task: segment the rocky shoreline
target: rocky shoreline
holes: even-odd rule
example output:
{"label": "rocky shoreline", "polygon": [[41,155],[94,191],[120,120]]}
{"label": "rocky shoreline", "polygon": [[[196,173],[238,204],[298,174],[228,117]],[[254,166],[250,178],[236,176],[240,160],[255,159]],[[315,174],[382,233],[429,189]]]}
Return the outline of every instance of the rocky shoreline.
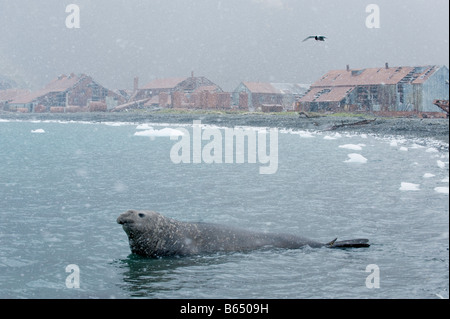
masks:
{"label": "rocky shoreline", "polygon": [[449,119],[393,118],[377,118],[363,115],[359,116],[337,116],[333,115],[309,117],[303,116],[296,113],[263,114],[259,113],[233,113],[211,112],[207,113],[199,112],[182,112],[178,113],[162,112],[99,113],[66,113],[62,114],[42,113],[36,113],[24,114],[4,112],[0,114],[0,119],[15,120],[53,120],[76,121],[103,122],[161,123],[180,124],[188,124],[196,120],[201,120],[202,124],[216,125],[226,127],[242,126],[271,127],[301,130],[348,132],[371,134],[376,134],[380,136],[403,136],[408,138],[427,139],[437,140],[441,145],[441,149],[448,150],[449,138]]}

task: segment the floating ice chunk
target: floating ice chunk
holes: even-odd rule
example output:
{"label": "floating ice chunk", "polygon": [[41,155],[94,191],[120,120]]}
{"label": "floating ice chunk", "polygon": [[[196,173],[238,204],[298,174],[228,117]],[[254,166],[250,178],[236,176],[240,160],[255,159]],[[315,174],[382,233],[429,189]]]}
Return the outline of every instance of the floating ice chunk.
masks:
{"label": "floating ice chunk", "polygon": [[448,194],[449,194],[449,187],[435,187],[434,190],[439,193]]}
{"label": "floating ice chunk", "polygon": [[438,167],[443,168],[445,168],[445,162],[438,160],[437,159],[437,163]]}
{"label": "floating ice chunk", "polygon": [[301,131],[298,133],[301,138],[313,138],[314,136],[311,132],[305,131]]}
{"label": "floating ice chunk", "polygon": [[344,145],[340,145],[339,148],[341,148],[353,150],[362,150],[362,147],[360,145],[350,144],[346,144]]}
{"label": "floating ice chunk", "polygon": [[367,159],[363,156],[359,154],[355,153],[350,153],[352,154],[348,154],[349,159],[343,162],[350,163],[367,163]]}
{"label": "floating ice chunk", "polygon": [[431,147],[429,148],[427,148],[426,152],[431,153],[436,153],[439,151],[435,148]]}
{"label": "floating ice chunk", "polygon": [[414,143],[409,147],[412,149],[421,149],[425,147],[418,144]]}
{"label": "floating ice chunk", "polygon": [[332,135],[327,135],[323,138],[326,140],[334,140],[342,137],[343,136],[339,133],[336,133]]}
{"label": "floating ice chunk", "polygon": [[408,148],[407,147],[403,147],[403,146],[398,149],[401,151],[408,151]]}
{"label": "floating ice chunk", "polygon": [[364,139],[367,139],[368,138],[367,134],[361,134],[360,137]]}
{"label": "floating ice chunk", "polygon": [[390,142],[390,146],[393,147],[397,147],[398,145],[397,141],[395,140],[394,140]]}
{"label": "floating ice chunk", "polygon": [[185,134],[182,131],[170,128],[163,128],[165,129],[158,130],[150,129],[142,131],[137,132],[133,135],[138,136],[157,137],[162,137],[181,136]]}
{"label": "floating ice chunk", "polygon": [[420,190],[419,188],[420,184],[409,183],[405,182],[401,182],[401,188],[400,186],[399,190],[404,191],[416,191]]}
{"label": "floating ice chunk", "polygon": [[38,134],[45,133],[45,130],[41,129],[35,129],[37,130],[32,130],[31,133],[37,133]]}
{"label": "floating ice chunk", "polygon": [[423,178],[430,178],[436,176],[433,174],[429,173],[425,173],[423,176]]}
{"label": "floating ice chunk", "polygon": [[440,181],[444,183],[449,183],[449,177],[447,177],[443,179]]}
{"label": "floating ice chunk", "polygon": [[129,125],[129,123],[123,122],[104,122],[105,125],[110,126],[117,127],[127,125]]}
{"label": "floating ice chunk", "polygon": [[150,124],[140,124],[135,128],[138,130],[149,130],[154,128],[148,125]]}
{"label": "floating ice chunk", "polygon": [[392,147],[396,147],[400,144],[403,144],[407,141],[404,139],[394,139],[390,142],[390,146]]}

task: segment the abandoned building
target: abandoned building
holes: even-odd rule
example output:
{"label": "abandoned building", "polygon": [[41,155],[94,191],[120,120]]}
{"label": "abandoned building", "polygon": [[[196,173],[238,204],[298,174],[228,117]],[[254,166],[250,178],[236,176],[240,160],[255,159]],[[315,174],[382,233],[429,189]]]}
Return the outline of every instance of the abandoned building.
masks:
{"label": "abandoned building", "polygon": [[24,95],[29,93],[31,91],[24,89],[20,89],[10,88],[8,89],[1,89],[0,92],[0,110],[4,110],[7,105],[12,101],[19,96]]}
{"label": "abandoned building", "polygon": [[288,83],[272,83],[250,82],[241,82],[237,88],[233,91],[233,103],[241,109],[252,111],[272,112],[294,110],[295,102],[307,92],[310,86],[306,84]]}
{"label": "abandoned building", "polygon": [[205,77],[201,76],[196,78],[192,72],[191,77],[170,78],[156,79],[142,87],[138,87],[138,78],[134,78],[134,83],[133,94],[128,103],[116,107],[113,111],[121,111],[129,109],[162,108],[193,108],[197,109],[212,108],[225,108],[230,107],[230,100],[229,93],[224,93],[220,87]]}
{"label": "abandoned building", "polygon": [[150,82],[142,87],[138,87],[138,80],[136,77],[134,82],[135,92],[136,92],[132,98],[134,100],[141,100],[146,98],[150,98],[158,95],[161,93],[166,93],[171,94],[178,91],[185,93],[192,93],[197,89],[201,87],[208,86],[218,86],[204,76],[197,77],[196,78],[192,72],[191,77],[168,78],[156,79]]}
{"label": "abandoned building", "polygon": [[318,112],[325,111],[339,112],[343,111],[382,112],[386,113],[399,112],[421,113],[434,112],[444,112],[433,104],[434,99],[448,100],[449,94],[448,80],[449,76],[449,69],[445,66],[390,67],[386,62],[385,67],[352,70],[349,66],[344,70],[334,70],[327,73],[311,85],[310,89],[297,103],[298,110]]}
{"label": "abandoned building", "polygon": [[42,90],[27,93],[17,96],[4,107],[11,111],[26,112],[69,112],[92,111],[106,111],[126,101],[124,97],[107,89],[92,79],[92,77],[82,74],[79,75],[71,74],[68,76],[62,75],[46,85]]}

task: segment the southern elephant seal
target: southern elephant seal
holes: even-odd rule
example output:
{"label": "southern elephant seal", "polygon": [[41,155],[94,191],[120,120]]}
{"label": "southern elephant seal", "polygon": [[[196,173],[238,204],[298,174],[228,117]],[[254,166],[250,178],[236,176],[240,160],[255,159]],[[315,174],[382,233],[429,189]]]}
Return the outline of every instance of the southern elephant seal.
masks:
{"label": "southern elephant seal", "polygon": [[309,246],[315,248],[321,247],[336,248],[359,247],[369,247],[368,239],[359,239],[340,241],[334,240],[328,243],[322,243],[298,236],[287,234],[276,234],[251,231],[212,223],[197,223],[181,222],[152,211],[145,211],[129,210],[117,217],[117,223],[121,224],[129,239],[129,243],[132,253],[147,257],[180,256],[193,255],[218,252],[247,251],[264,248],[279,248],[294,249]]}

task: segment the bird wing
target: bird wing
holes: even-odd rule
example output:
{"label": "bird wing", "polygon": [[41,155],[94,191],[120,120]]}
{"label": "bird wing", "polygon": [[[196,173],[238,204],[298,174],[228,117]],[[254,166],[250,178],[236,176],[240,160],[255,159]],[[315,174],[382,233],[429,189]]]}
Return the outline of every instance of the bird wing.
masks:
{"label": "bird wing", "polygon": [[309,39],[314,38],[316,37],[314,36],[309,36],[302,41],[303,42],[304,42]]}

